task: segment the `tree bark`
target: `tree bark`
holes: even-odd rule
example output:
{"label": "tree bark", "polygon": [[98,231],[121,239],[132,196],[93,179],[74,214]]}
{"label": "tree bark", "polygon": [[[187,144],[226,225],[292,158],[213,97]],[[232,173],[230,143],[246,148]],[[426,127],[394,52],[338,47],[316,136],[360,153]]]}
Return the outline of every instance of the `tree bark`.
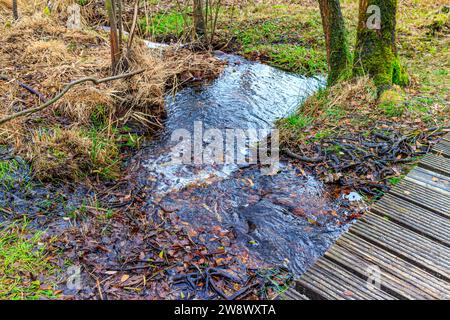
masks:
{"label": "tree bark", "polygon": [[18,5],[17,0],[13,0],[12,2],[12,6],[13,16],[14,20],[18,20],[19,17],[18,12]]}
{"label": "tree bark", "polygon": [[373,78],[375,83],[381,92],[393,84],[404,85],[408,84],[409,80],[407,74],[401,65],[397,54],[396,41],[396,16],[398,0],[360,0],[359,7],[359,20],[357,34],[357,40],[355,49],[354,70],[354,75],[368,75]]}
{"label": "tree bark", "polygon": [[206,34],[206,28],[205,21],[203,13],[203,8],[202,1],[204,0],[193,0],[193,16],[195,32],[196,32],[197,36],[202,37]]}
{"label": "tree bark", "polygon": [[343,77],[344,73],[348,71],[351,64],[351,57],[349,49],[346,30],[342,14],[339,0],[319,0],[319,3],[326,43],[327,59],[329,69],[328,84],[331,85]]}
{"label": "tree bark", "polygon": [[134,5],[132,25],[129,34],[129,36],[127,44],[127,50],[129,54],[131,47],[134,37],[137,25],[139,10],[139,0],[135,0]]}
{"label": "tree bark", "polygon": [[111,57],[111,66],[113,75],[117,74],[118,70],[118,65],[120,58],[121,53],[120,52],[118,32],[117,25],[117,18],[115,12],[115,0],[105,0],[105,7],[107,12],[110,25],[110,35]]}

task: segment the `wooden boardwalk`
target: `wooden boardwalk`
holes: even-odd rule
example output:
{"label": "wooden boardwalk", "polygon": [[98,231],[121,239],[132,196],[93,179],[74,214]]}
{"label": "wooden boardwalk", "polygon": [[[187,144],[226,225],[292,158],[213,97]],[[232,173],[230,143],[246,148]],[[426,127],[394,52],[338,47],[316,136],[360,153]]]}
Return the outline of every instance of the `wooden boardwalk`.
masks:
{"label": "wooden boardwalk", "polygon": [[450,299],[450,133],[441,141],[401,183],[394,188],[372,207],[370,211],[351,227],[322,258],[296,282],[295,287],[278,298],[289,300],[327,299]]}

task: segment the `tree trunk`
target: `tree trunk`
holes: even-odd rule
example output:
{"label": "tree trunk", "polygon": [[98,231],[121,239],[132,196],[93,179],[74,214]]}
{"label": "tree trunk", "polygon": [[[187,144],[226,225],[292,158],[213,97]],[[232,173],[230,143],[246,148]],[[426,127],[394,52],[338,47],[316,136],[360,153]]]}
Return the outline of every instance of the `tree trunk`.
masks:
{"label": "tree trunk", "polygon": [[206,27],[203,12],[202,0],[193,0],[193,16],[195,32],[196,32],[197,36],[202,37],[206,34]]}
{"label": "tree trunk", "polygon": [[14,20],[18,20],[19,17],[18,12],[18,5],[17,0],[13,0],[12,2],[12,6],[13,16]]}
{"label": "tree trunk", "polygon": [[349,71],[349,67],[351,64],[351,57],[348,45],[347,34],[342,14],[339,0],[319,0],[320,9],[325,37],[326,42],[327,58],[329,69],[328,84],[331,85],[341,78],[342,78],[345,72]]}
{"label": "tree trunk", "polygon": [[392,84],[405,85],[409,82],[408,76],[401,66],[397,53],[396,44],[396,16],[398,0],[360,0],[358,31],[357,32],[357,40],[355,49],[354,70],[354,75],[368,75],[373,78],[376,85],[382,91],[390,87]]}
{"label": "tree trunk", "polygon": [[108,14],[109,21],[110,25],[110,35],[111,57],[111,66],[113,75],[117,74],[118,70],[118,65],[120,57],[120,53],[118,33],[117,24],[117,20],[115,12],[115,0],[105,0],[105,7]]}
{"label": "tree trunk", "polygon": [[119,47],[120,51],[122,48],[123,33],[123,29],[122,12],[123,14],[122,7],[122,0],[115,0],[117,6],[116,17],[116,23],[118,31]]}

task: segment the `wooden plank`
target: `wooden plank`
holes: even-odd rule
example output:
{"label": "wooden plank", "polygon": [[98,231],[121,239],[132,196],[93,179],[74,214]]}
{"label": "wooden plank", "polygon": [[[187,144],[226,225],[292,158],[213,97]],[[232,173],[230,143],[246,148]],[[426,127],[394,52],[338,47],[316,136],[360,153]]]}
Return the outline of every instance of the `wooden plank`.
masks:
{"label": "wooden plank", "polygon": [[443,194],[427,188],[408,180],[403,180],[389,192],[394,195],[421,207],[434,212],[443,216],[450,218],[450,196],[443,195]]}
{"label": "wooden plank", "polygon": [[307,296],[312,299],[352,300],[381,300],[385,299],[392,300],[397,299],[389,294],[375,287],[369,287],[366,281],[350,273],[338,265],[330,261],[321,258],[311,269],[298,280],[297,284],[299,289]]}
{"label": "wooden plank", "polygon": [[446,141],[450,142],[450,132],[446,134],[443,139]]}
{"label": "wooden plank", "polygon": [[294,289],[293,288],[289,288],[288,290],[276,296],[274,300],[293,300],[297,301],[302,300],[310,300],[309,298],[304,295],[301,294]]}
{"label": "wooden plank", "polygon": [[449,299],[450,283],[435,277],[423,270],[376,246],[353,234],[347,233],[341,237],[331,249],[326,253],[325,257],[345,265],[345,268],[351,269],[354,274],[357,274],[365,280],[371,275],[368,268],[378,267],[381,272],[381,288],[386,291],[390,292],[397,297],[403,297],[409,299]]}
{"label": "wooden plank", "polygon": [[[401,299],[449,299],[450,287],[450,132],[435,148],[432,154],[426,155],[418,166],[409,175],[373,206],[372,211],[366,214],[357,222],[335,244],[298,282],[300,288],[310,297],[328,299],[392,299],[393,297]],[[370,270],[380,271],[380,284],[377,290],[367,282],[371,275]]]}
{"label": "wooden plank", "polygon": [[443,140],[435,146],[432,150],[433,153],[440,155],[447,158],[450,158],[450,142],[445,140]]}
{"label": "wooden plank", "polygon": [[418,300],[425,299],[433,299],[434,297],[427,294],[418,288],[404,281],[400,278],[384,271],[380,267],[357,256],[339,246],[335,246],[326,253],[325,258],[334,262],[340,265],[344,268],[352,273],[357,275],[366,281],[377,279],[372,284],[400,299]]}
{"label": "wooden plank", "polygon": [[432,153],[430,153],[423,158],[419,164],[420,167],[424,168],[437,173],[450,177],[450,159],[439,156]]}
{"label": "wooden plank", "polygon": [[432,272],[441,278],[449,280],[450,264],[450,249],[436,242],[430,240],[408,229],[386,220],[374,214],[369,212],[362,217],[360,221],[353,225],[349,232],[357,235],[405,259],[411,263]]}
{"label": "wooden plank", "polygon": [[386,217],[405,227],[421,234],[432,240],[437,241],[446,246],[450,246],[450,220],[440,216],[428,210],[422,208],[390,194],[385,194],[371,209],[371,211],[381,216]]}
{"label": "wooden plank", "polygon": [[425,187],[431,189],[440,193],[444,195],[450,196],[450,178],[428,170],[418,167],[409,173],[407,177],[404,178],[407,180],[412,181]]}

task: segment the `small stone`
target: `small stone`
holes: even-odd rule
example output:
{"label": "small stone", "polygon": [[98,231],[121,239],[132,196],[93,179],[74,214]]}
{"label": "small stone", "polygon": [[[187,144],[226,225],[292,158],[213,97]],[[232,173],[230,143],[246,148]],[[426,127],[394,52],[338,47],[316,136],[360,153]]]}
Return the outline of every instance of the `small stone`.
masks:
{"label": "small stone", "polygon": [[348,195],[344,197],[350,201],[350,202],[361,201],[362,199],[362,198],[359,194],[355,192],[352,192]]}

